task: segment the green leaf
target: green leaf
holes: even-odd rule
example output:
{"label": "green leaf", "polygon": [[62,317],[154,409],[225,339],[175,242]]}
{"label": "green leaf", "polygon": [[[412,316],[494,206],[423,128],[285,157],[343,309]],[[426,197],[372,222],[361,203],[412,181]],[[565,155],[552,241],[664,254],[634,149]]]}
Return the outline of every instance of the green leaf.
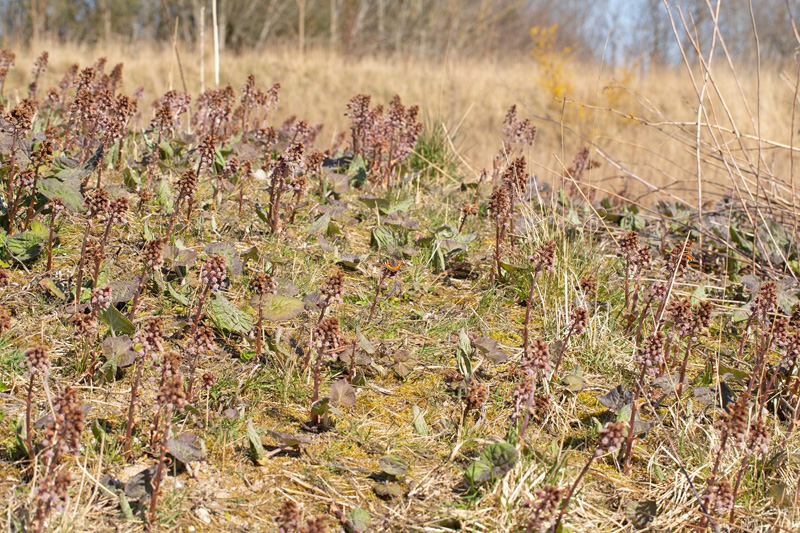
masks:
{"label": "green leaf", "polygon": [[739,369],[728,366],[721,363],[719,365],[719,376],[724,376],[729,373],[733,378],[741,383],[746,383],[750,378],[750,374],[746,372]]}
{"label": "green leaf", "polygon": [[255,207],[256,213],[259,219],[268,224],[269,224],[269,216],[267,211],[264,206],[260,205],[261,204],[256,204]]}
{"label": "green leaf", "polygon": [[456,358],[457,362],[457,367],[459,371],[463,376],[467,377],[471,376],[472,372],[471,356],[473,355],[475,350],[472,345],[471,342],[464,329],[462,328],[459,335],[459,340],[457,346]]}
{"label": "green leaf", "polygon": [[[162,250],[163,258],[167,264],[168,267],[172,269],[177,269],[177,267],[190,267],[195,263],[198,256],[197,252],[192,250],[179,248],[177,245],[165,245]],[[229,264],[226,257],[226,263]]]}
{"label": "green leaf", "polygon": [[706,283],[702,283],[692,292],[691,299],[691,304],[696,305],[703,301],[707,299],[706,290]]}
{"label": "green leaf", "polygon": [[485,448],[478,459],[468,466],[465,475],[472,485],[478,485],[501,477],[513,468],[519,458],[519,453],[517,449],[510,444],[504,442],[490,445]]}
{"label": "green leaf", "polygon": [[585,388],[586,383],[586,379],[581,376],[574,374],[569,374],[562,378],[561,382],[569,391],[574,392],[579,392]]}
{"label": "green leaf", "polygon": [[114,306],[110,306],[98,312],[98,318],[111,328],[115,334],[126,334],[131,335],[135,333],[135,328],[128,318],[123,315]]}
{"label": "green leaf", "polygon": [[523,270],[523,267],[518,266],[504,261],[500,261],[500,265],[502,269],[510,273],[514,273]]}
{"label": "green leaf", "polygon": [[350,533],[362,533],[368,531],[369,526],[371,519],[369,512],[359,507],[355,507],[347,516],[355,529],[356,530]]}
{"label": "green leaf", "polygon": [[[634,432],[637,437],[644,438],[655,425],[655,422],[649,422],[642,419],[638,410],[637,409],[636,418],[634,424]],[[630,421],[632,410],[632,402],[623,406],[618,413],[616,417],[616,421],[625,421],[630,423]]]}
{"label": "green leaf", "polygon": [[101,372],[107,381],[112,381],[116,375],[118,369],[127,367],[133,364],[138,354],[133,348],[130,336],[126,334],[118,337],[107,337],[103,342],[101,346],[106,359],[101,368]]}
{"label": "green leaf", "polygon": [[352,407],[356,405],[356,395],[355,390],[345,379],[341,379],[333,384],[329,396],[331,405],[335,407],[345,406]]}
{"label": "green leaf", "polygon": [[441,248],[437,246],[434,251],[432,257],[434,272],[440,273],[444,271],[446,266],[445,262],[445,258],[443,252]]}
{"label": "green leaf", "polygon": [[643,501],[629,501],[625,506],[624,513],[635,529],[640,530],[648,528],[655,518],[657,514],[657,502],[653,500],[645,500]]}
{"label": "green leaf", "polygon": [[423,436],[429,436],[430,432],[423,415],[419,407],[415,403],[412,407],[412,424],[417,434]]}
{"label": "green leaf", "polygon": [[390,248],[394,246],[402,246],[402,243],[398,239],[394,231],[389,226],[382,225],[375,228],[371,231],[370,246],[376,250],[380,250]]}
{"label": "green leaf", "polygon": [[740,232],[731,225],[730,230],[730,234],[731,238],[735,243],[739,245],[739,248],[747,253],[748,255],[752,253],[753,249],[752,244],[752,238],[747,236]]}
{"label": "green leaf", "polygon": [[786,485],[786,483],[781,482],[775,483],[770,486],[767,491],[768,494],[776,504],[782,507],[791,507],[793,500],[793,490]]}
{"label": "green leaf", "polygon": [[271,436],[277,441],[281,447],[287,447],[298,448],[306,445],[311,444],[312,440],[308,437],[301,435],[295,435],[272,430],[268,430]]}
{"label": "green leaf", "polygon": [[382,472],[390,476],[398,478],[405,476],[409,465],[404,459],[396,455],[384,455],[379,460],[379,465]]}
{"label": "green leaf", "polygon": [[186,464],[203,460],[206,455],[206,449],[203,440],[197,435],[190,433],[181,433],[176,437],[168,440],[166,446],[168,452],[182,463]]}
{"label": "green leaf", "polygon": [[508,359],[508,354],[499,348],[499,342],[495,339],[488,337],[480,337],[474,341],[474,345],[480,353],[491,360],[496,363],[505,363]]}
{"label": "green leaf", "polygon": [[339,257],[337,264],[342,266],[347,269],[353,270],[357,269],[358,265],[360,264],[368,258],[369,254],[356,254],[342,253]]}
{"label": "green leaf", "polygon": [[162,179],[156,184],[155,198],[158,204],[162,206],[164,212],[171,213],[173,209],[174,200],[173,202],[172,190],[167,180]]}
{"label": "green leaf", "polygon": [[403,487],[396,483],[392,483],[388,484],[384,483],[375,483],[373,486],[373,490],[377,496],[383,499],[392,499],[402,497],[404,493]]}
{"label": "green leaf", "polygon": [[169,295],[177,302],[184,306],[188,307],[190,304],[189,298],[181,294],[171,286],[173,285],[169,283],[166,283]]}
{"label": "green leaf", "polygon": [[365,161],[361,155],[356,155],[352,160],[347,170],[347,174],[354,183],[358,185],[361,185],[365,183],[367,179],[367,173]]}
{"label": "green leaf", "polygon": [[263,315],[265,319],[272,321],[283,321],[290,320],[298,316],[304,309],[304,305],[303,301],[293,297],[270,294],[263,297]]}
{"label": "green leaf", "polygon": [[414,204],[415,200],[413,196],[403,200],[393,203],[390,208],[389,212],[386,213],[387,215],[397,211],[407,212]]}
{"label": "green leaf", "polygon": [[260,466],[263,466],[265,458],[265,451],[259,435],[251,420],[248,420],[248,423],[246,433],[249,445],[249,450],[250,456],[254,463]]}
{"label": "green leaf", "polygon": [[361,331],[359,325],[356,328],[356,335],[358,342],[359,347],[368,355],[375,355],[376,349],[372,343],[365,337]]}
{"label": "green leaf", "polygon": [[64,292],[58,287],[53,279],[48,277],[42,279],[39,283],[40,286],[45,289],[49,292],[54,296],[60,300],[65,301],[67,298]]}
{"label": "green leaf", "polygon": [[211,317],[216,326],[223,332],[229,333],[234,332],[244,335],[250,332],[253,327],[252,317],[247,313],[241,310],[232,303],[220,293],[215,293],[213,298],[210,303],[210,309]]}
{"label": "green leaf", "polygon": [[84,198],[80,191],[81,179],[80,177],[65,174],[72,171],[63,171],[53,176],[48,177],[38,180],[37,187],[41,194],[50,200],[54,198],[60,198],[66,208],[74,212],[83,212],[85,208],[84,203]]}
{"label": "green leaf", "polygon": [[242,263],[246,264],[251,261],[255,263],[259,262],[260,256],[257,246],[253,246],[245,252],[242,252],[239,256]]}
{"label": "green leaf", "polygon": [[330,401],[328,397],[324,397],[318,401],[313,403],[311,407],[311,414],[317,416],[323,416],[327,414],[330,410]]}
{"label": "green leaf", "polygon": [[92,433],[96,440],[98,444],[100,444],[107,440],[107,435],[105,431],[100,424],[98,419],[95,418],[91,429]]}
{"label": "green leaf", "polygon": [[6,244],[7,249],[12,258],[22,262],[27,262],[36,258],[44,250],[46,239],[40,233],[32,230],[30,230],[8,237]]}
{"label": "green leaf", "polygon": [[142,181],[138,173],[134,171],[130,168],[125,168],[122,172],[123,182],[126,188],[131,190],[135,190],[141,185]]}
{"label": "green leaf", "polygon": [[331,218],[329,214],[325,213],[319,217],[310,225],[306,228],[306,232],[310,235],[316,235],[321,233],[327,230],[331,222]]}

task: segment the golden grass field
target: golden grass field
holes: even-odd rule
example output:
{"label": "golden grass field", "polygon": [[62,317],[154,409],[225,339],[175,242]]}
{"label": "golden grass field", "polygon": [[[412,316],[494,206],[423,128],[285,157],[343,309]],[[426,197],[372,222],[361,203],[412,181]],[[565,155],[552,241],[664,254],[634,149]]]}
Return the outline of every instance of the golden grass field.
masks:
{"label": "golden grass field", "polygon": [[[698,182],[697,126],[699,94],[703,84],[703,73],[694,68],[691,79],[685,67],[658,67],[651,71],[586,64],[562,58],[520,57],[497,61],[447,56],[435,60],[406,57],[346,57],[323,50],[311,50],[300,56],[294,48],[220,56],[220,84],[239,87],[250,72],[263,84],[281,81],[282,87],[278,121],[293,113],[313,123],[324,123],[323,139],[331,139],[346,127],[345,104],[352,95],[366,92],[384,104],[396,93],[407,103],[419,105],[427,125],[443,124],[451,136],[465,177],[472,180],[482,168],[490,168],[500,145],[501,123],[510,105],[518,104],[521,117],[533,116],[540,133],[529,156],[540,179],[562,176],[577,151],[591,141],[617,164],[592,154],[602,165],[585,179],[600,189],[598,196],[626,191],[634,197],[649,190],[645,203],[660,198],[696,202]],[[791,187],[789,147],[800,122],[794,116],[796,65],[763,65],[760,78],[752,68],[732,67],[719,55],[708,79],[703,105],[713,129],[701,128],[701,178],[704,202],[717,200],[720,194],[755,189],[754,172],[785,186],[775,193],[785,199]],[[148,103],[170,88],[197,93],[201,86],[199,50],[180,48],[180,69],[173,48],[144,45],[97,47],[57,44],[43,44],[18,52],[18,65],[30,65],[41,50],[50,51],[51,64],[45,84],[54,83],[68,65],[77,62],[84,66],[105,55],[111,65],[124,62],[124,90],[146,87],[145,99]],[[211,46],[206,46],[205,87],[214,86],[214,64]],[[30,74],[20,67],[9,76],[9,86],[22,87]],[[743,174],[728,168],[714,157],[724,152]],[[763,139],[760,170],[756,137]],[[763,194],[771,193],[769,182],[762,182]],[[741,145],[731,131],[738,131]]]}

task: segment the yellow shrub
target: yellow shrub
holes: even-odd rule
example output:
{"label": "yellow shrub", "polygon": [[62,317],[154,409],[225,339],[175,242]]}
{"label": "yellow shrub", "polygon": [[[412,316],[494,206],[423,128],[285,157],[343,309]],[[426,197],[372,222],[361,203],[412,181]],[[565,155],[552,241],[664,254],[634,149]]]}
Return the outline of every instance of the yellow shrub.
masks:
{"label": "yellow shrub", "polygon": [[542,27],[536,26],[531,29],[531,36],[533,43],[532,56],[538,67],[542,77],[540,83],[550,98],[553,106],[560,106],[559,102],[573,91],[572,78],[572,72],[568,65],[574,53],[574,48],[566,46],[560,48],[556,47],[556,36],[558,29],[558,23],[548,27]]}

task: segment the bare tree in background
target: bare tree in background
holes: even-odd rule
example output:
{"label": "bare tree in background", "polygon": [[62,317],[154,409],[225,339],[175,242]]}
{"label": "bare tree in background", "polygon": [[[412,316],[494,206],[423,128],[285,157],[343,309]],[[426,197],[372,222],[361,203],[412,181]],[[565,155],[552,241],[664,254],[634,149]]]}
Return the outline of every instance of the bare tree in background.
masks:
{"label": "bare tree in background", "polygon": [[[670,27],[666,4],[675,16],[683,15],[692,37],[698,39],[701,52],[709,46],[714,25],[706,0],[633,0],[465,0],[255,0],[218,0],[220,48],[232,52],[287,44],[303,50],[313,46],[327,46],[347,54],[389,53],[434,57],[463,54],[503,58],[527,56],[532,47],[531,27],[556,28],[554,47],[560,50],[569,47],[577,57],[628,63],[639,61],[645,66],[679,61],[678,45]],[[0,42],[15,46],[46,39],[92,43],[112,39],[124,42],[149,41],[170,43],[176,19],[180,19],[180,40],[193,45],[199,37],[201,8],[210,13],[210,0],[0,0]],[[762,60],[775,62],[789,60],[797,48],[790,22],[790,9],[796,19],[800,19],[800,2],[793,0],[723,0],[719,28],[736,60],[754,61],[750,4],[760,36]],[[690,36],[680,27],[679,37],[685,46]]]}

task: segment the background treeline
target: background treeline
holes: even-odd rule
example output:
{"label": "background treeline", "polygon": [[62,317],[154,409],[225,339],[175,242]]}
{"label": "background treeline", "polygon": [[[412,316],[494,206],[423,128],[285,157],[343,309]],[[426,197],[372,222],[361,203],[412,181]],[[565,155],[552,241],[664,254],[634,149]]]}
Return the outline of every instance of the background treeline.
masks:
{"label": "background treeline", "polygon": [[[423,0],[217,0],[221,49],[235,52],[272,46],[327,47],[349,54],[396,53],[431,57],[445,53],[487,56],[515,56],[532,52],[531,28],[558,28],[554,45],[559,50],[569,49],[584,59],[604,57],[608,62],[644,65],[679,62],[679,45],[688,43],[681,16],[706,48],[713,38],[713,13],[718,0],[671,0],[668,8],[662,0]],[[203,19],[209,43],[211,38],[211,0],[0,0],[0,39],[6,45],[43,39],[85,43],[110,41],[170,43],[178,20],[178,39],[189,45],[197,43]],[[798,47],[791,20],[800,18],[800,0],[722,0],[719,25],[733,57],[742,62],[755,61],[754,26],[757,30],[762,60],[779,61],[792,57]],[[675,37],[668,11],[673,15],[682,44]]]}

